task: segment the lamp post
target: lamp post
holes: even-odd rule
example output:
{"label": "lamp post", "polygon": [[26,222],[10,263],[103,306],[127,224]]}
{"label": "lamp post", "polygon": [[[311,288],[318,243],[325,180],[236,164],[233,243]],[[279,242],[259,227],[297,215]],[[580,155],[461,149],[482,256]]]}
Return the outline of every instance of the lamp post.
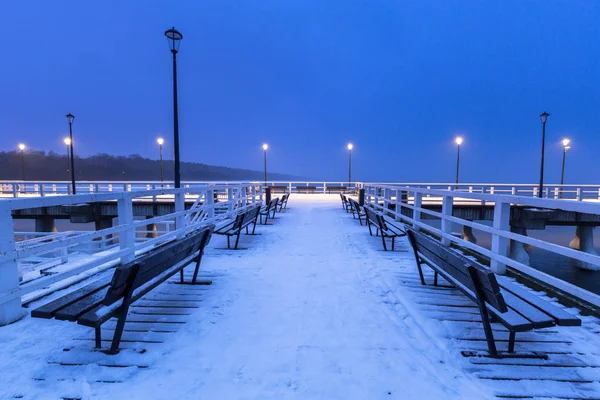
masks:
{"label": "lamp post", "polygon": [[76,194],[76,188],[74,160],[73,141],[72,128],[72,124],[74,120],[75,116],[69,113],[66,116],[69,126],[69,137],[70,159],[70,166],[72,190],[72,194]]}
{"label": "lamp post", "polygon": [[21,142],[18,146],[21,152],[21,180],[24,181],[25,181],[25,167],[24,150],[26,149],[26,145],[22,143]]}
{"label": "lamp post", "polygon": [[69,137],[65,137],[63,141],[64,143],[67,147],[67,173],[69,179],[70,177],[70,150],[71,140]]}
{"label": "lamp post", "polygon": [[562,139],[563,150],[562,167],[561,172],[561,176],[560,183],[561,187],[560,192],[561,190],[561,196],[560,196],[562,199],[562,193],[563,189],[562,185],[564,184],[564,179],[565,165],[567,150],[571,149],[570,148],[569,143],[570,145],[570,139],[566,138]]}
{"label": "lamp post", "polygon": [[540,115],[540,119],[542,123],[542,138],[541,155],[540,178],[538,192],[538,197],[541,198],[543,190],[544,170],[545,143],[545,135],[546,123],[549,116],[548,112],[544,112]]}
{"label": "lamp post", "polygon": [[348,152],[348,190],[350,190],[351,182],[351,165],[353,144],[351,143],[350,142],[347,146]]}
{"label": "lamp post", "polygon": [[266,143],[262,145],[262,147],[264,151],[264,179],[265,189],[267,186],[267,155],[268,143],[267,145]]}
{"label": "lamp post", "polygon": [[160,174],[160,178],[161,184],[164,180],[163,167],[163,149],[164,139],[161,137],[160,136],[157,140],[157,142],[159,145]]}
{"label": "lamp post", "polygon": [[182,34],[173,27],[165,32],[168,43],[173,56],[173,98],[174,120],[174,139],[173,143],[174,147],[174,182],[175,188],[180,188],[180,168],[179,145],[178,118],[178,107],[177,84],[177,71],[176,58],[182,38],[183,38]]}
{"label": "lamp post", "polygon": [[457,146],[457,152],[456,171],[456,185],[455,190],[459,189],[458,188],[459,178],[459,174],[460,154],[460,148],[464,140],[464,138],[460,136],[459,136],[455,138],[455,142]]}

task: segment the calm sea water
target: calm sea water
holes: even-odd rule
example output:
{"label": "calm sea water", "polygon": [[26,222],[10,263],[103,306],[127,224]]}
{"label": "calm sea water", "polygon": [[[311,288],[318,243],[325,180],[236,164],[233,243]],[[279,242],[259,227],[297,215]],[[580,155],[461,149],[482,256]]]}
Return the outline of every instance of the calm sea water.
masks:
{"label": "calm sea water", "polygon": [[[600,294],[600,271],[592,271],[579,268],[572,259],[537,248],[529,249],[531,267],[581,287],[594,293]],[[561,245],[567,246],[574,236],[576,227],[559,227],[551,226],[542,231],[531,230],[527,232],[529,236]],[[95,229],[94,224],[72,224],[67,220],[56,220],[57,229],[61,231],[72,230],[78,231]],[[15,231],[34,231],[35,227],[33,220],[15,220]],[[491,235],[483,232],[474,231],[478,244],[489,249],[491,245]],[[600,238],[598,234],[593,238],[596,249],[600,254]],[[428,221],[432,226],[439,227],[439,221]],[[460,226],[456,225],[452,231],[461,232]]]}

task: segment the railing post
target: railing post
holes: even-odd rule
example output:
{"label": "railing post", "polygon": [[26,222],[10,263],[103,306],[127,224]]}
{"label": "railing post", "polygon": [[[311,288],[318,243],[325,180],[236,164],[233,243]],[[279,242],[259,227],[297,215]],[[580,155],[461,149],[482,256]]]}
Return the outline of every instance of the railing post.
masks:
{"label": "railing post", "polygon": [[214,189],[208,189],[205,193],[205,201],[207,208],[207,212],[208,218],[214,218],[215,214],[214,203]]}
{"label": "railing post", "polygon": [[384,189],[384,196],[383,211],[384,215],[386,215],[389,209],[389,205],[391,202],[391,190],[389,189]]}
{"label": "railing post", "polygon": [[327,192],[327,187],[326,183],[323,183],[323,194],[326,194]]}
{"label": "railing post", "polygon": [[[453,206],[453,196],[444,195],[442,201],[442,212],[441,231],[447,235],[451,235],[452,231],[452,222],[446,218],[452,216]],[[447,237],[442,237],[441,241],[444,246],[449,246],[451,242]]]}
{"label": "railing post", "polygon": [[254,185],[252,185],[251,188],[252,203],[256,203],[256,186]]}
{"label": "railing post", "polygon": [[[506,203],[496,202],[494,208],[493,228],[500,231],[506,232],[510,231],[510,203]],[[491,249],[493,253],[502,256],[507,256],[509,249],[509,243],[508,239],[493,232],[492,237]],[[504,274],[506,270],[506,265],[492,258],[490,265],[492,272],[499,274]]]}
{"label": "railing post", "polygon": [[576,190],[576,199],[577,201],[581,201],[582,200],[581,191],[581,187],[578,187]]}
{"label": "railing post", "polygon": [[[128,196],[123,196],[117,200],[118,220],[118,225],[124,226],[119,233],[119,243],[120,249],[133,249],[135,244],[135,229],[133,225],[133,200]],[[121,257],[121,263],[124,264],[133,260],[135,256],[134,251],[133,251]]]}
{"label": "railing post", "polygon": [[288,192],[291,193],[292,191],[292,184],[290,181],[288,184]]}
{"label": "railing post", "polygon": [[15,321],[22,317],[23,313],[21,307],[21,299],[19,287],[19,270],[16,255],[13,222],[10,208],[0,206],[0,326],[6,325]]}
{"label": "railing post", "polygon": [[401,197],[401,193],[398,189],[395,192],[396,201],[395,199],[395,221],[401,221],[402,201]]}
{"label": "railing post", "polygon": [[[414,196],[413,207],[414,205],[413,214],[413,218],[412,216],[413,222],[421,223],[421,212],[420,208],[422,207],[422,193],[416,192],[415,191]],[[417,231],[421,230],[420,229],[420,226],[416,224],[413,224],[413,228]]]}
{"label": "railing post", "polygon": [[233,191],[231,187],[227,187],[226,192],[227,192],[228,210],[230,212],[234,209],[233,198]]}
{"label": "railing post", "polygon": [[[174,197],[175,207],[175,212],[181,212],[185,211],[185,193],[182,189],[176,193]],[[183,237],[184,233],[183,231],[185,227],[185,216],[184,214],[176,216],[175,221],[175,229],[180,231],[176,237]]]}
{"label": "railing post", "polygon": [[44,189],[44,184],[40,183],[39,186],[39,192],[41,197],[44,197],[45,194]]}
{"label": "railing post", "polygon": [[14,183],[12,185],[13,197],[16,198],[18,197],[18,184]]}

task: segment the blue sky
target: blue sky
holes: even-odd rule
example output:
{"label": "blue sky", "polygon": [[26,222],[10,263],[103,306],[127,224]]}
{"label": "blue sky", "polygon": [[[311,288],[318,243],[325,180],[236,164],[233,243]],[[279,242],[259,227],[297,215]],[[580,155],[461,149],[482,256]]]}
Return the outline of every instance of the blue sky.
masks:
{"label": "blue sky", "polygon": [[185,35],[178,55],[182,160],[261,170],[263,141],[269,143],[269,169],[319,179],[347,179],[347,142],[354,142],[353,175],[358,180],[399,181],[453,181],[456,151],[453,139],[458,133],[466,137],[461,152],[461,181],[536,182],[539,175],[541,128],[539,113],[548,110],[546,182],[559,181],[562,150],[559,140],[568,135],[573,141],[567,160],[566,182],[598,183],[600,83],[600,2],[593,0],[455,0],[343,0],[140,1],[23,1],[3,3],[3,21],[0,27],[4,57],[0,67],[1,150],[13,150],[20,141],[37,150],[65,152],[62,139],[68,128],[64,115],[69,112],[75,115],[76,154],[89,155],[101,152],[123,155],[135,153],[158,158],[156,136],[166,137],[165,154],[171,154],[172,120],[171,55],[162,33],[173,25]]}

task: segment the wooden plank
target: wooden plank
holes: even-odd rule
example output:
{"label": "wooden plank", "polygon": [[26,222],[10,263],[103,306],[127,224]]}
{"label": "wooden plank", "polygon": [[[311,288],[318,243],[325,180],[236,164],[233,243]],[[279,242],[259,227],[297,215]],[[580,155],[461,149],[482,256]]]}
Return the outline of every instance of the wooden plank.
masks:
{"label": "wooden plank", "polygon": [[472,357],[468,359],[472,364],[489,365],[495,365],[510,366],[515,365],[536,366],[552,368],[560,368],[583,367],[594,369],[600,368],[600,364],[597,359],[592,360],[584,356],[568,354],[550,354],[546,360],[542,359],[527,359],[505,358],[479,357]]}
{"label": "wooden plank", "polygon": [[110,282],[112,276],[109,276],[98,280],[90,284],[75,290],[67,294],[41,306],[31,311],[31,316],[37,318],[53,318],[57,311],[65,307],[69,306],[87,296],[107,286]]}
{"label": "wooden plank", "polygon": [[56,319],[62,320],[75,321],[80,316],[101,305],[103,300],[106,295],[108,288],[104,288],[99,291],[95,292],[88,296],[73,304],[58,311],[55,315]]}
{"label": "wooden plank", "polygon": [[541,298],[537,295],[533,293],[504,277],[498,277],[499,285],[505,290],[517,296],[543,312],[549,315],[556,320],[557,325],[564,326],[581,326],[582,323],[581,319],[571,314],[565,310]]}
{"label": "wooden plank", "polygon": [[504,365],[479,365],[474,375],[482,379],[507,380],[544,380],[570,382],[591,382],[600,380],[600,375],[597,370],[584,367],[558,368],[535,366],[513,365],[509,368]]}
{"label": "wooden plank", "polygon": [[503,294],[506,302],[510,308],[526,318],[531,322],[534,328],[542,328],[554,326],[554,319],[539,310],[523,300],[520,299],[509,292]]}

